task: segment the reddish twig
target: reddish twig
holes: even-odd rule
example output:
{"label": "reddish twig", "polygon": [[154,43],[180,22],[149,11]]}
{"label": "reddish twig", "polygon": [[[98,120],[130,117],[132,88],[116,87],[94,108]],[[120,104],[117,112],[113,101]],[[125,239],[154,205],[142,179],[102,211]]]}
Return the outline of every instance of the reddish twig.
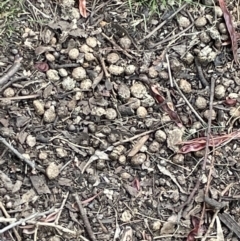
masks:
{"label": "reddish twig", "polygon": [[7,73],[0,78],[0,85],[2,85],[6,83],[19,69],[21,65],[22,57],[19,57],[15,59],[14,63],[11,68],[7,71]]}

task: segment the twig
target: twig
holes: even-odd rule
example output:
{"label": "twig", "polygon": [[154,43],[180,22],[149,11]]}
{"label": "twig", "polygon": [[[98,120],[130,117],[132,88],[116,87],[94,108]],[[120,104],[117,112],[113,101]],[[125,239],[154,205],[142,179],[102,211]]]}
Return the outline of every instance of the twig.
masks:
{"label": "twig", "polygon": [[4,228],[0,230],[0,234],[1,234],[7,231],[8,230],[13,228],[23,223],[24,223],[29,220],[37,216],[38,214],[39,213],[34,213],[36,214],[33,214],[26,218],[22,219],[21,219],[18,221],[9,225]]}
{"label": "twig", "polygon": [[81,213],[82,219],[85,225],[85,227],[89,236],[92,241],[96,241],[97,240],[93,232],[88,218],[81,202],[79,195],[76,193],[75,192],[74,197],[78,205],[80,213]]}
{"label": "twig", "polygon": [[198,75],[199,78],[204,87],[208,87],[209,85],[209,84],[205,78],[203,72],[202,68],[199,62],[197,57],[195,57],[195,63]]}
{"label": "twig", "polygon": [[59,219],[61,215],[63,208],[67,200],[69,193],[68,191],[64,198],[59,211],[56,218],[54,222],[56,224],[58,224]]}
{"label": "twig", "polygon": [[[3,205],[1,201],[0,204],[0,208],[4,214],[6,218],[7,219],[9,220],[5,222],[11,222],[15,220],[13,220],[10,221],[10,219],[14,219],[10,217],[10,216]],[[16,230],[14,226],[13,231],[15,236],[18,241],[21,241],[22,239],[19,234],[17,230]]]}
{"label": "twig", "polygon": [[128,54],[126,50],[123,49],[110,38],[106,35],[103,33],[101,33],[103,37],[109,41],[114,47],[122,51],[124,55],[126,55],[128,58],[133,59],[133,57],[129,54]]}
{"label": "twig", "polygon": [[168,21],[174,17],[174,16],[188,5],[188,3],[186,3],[176,11],[169,17],[165,20],[159,25],[154,29],[147,35],[142,39],[138,42],[141,43],[143,43],[146,39],[150,38],[153,34],[166,24],[167,22]]}
{"label": "twig", "polygon": [[173,88],[173,83],[171,71],[169,60],[168,54],[166,54],[166,58],[167,62],[168,71],[170,83],[170,87]]}
{"label": "twig", "polygon": [[23,58],[21,57],[17,57],[14,62],[12,66],[7,72],[7,73],[0,78],[0,85],[2,85],[6,83],[19,69],[21,66],[21,62]]}
{"label": "twig", "polygon": [[12,146],[2,137],[0,135],[0,142],[2,143],[12,151],[20,160],[24,162],[28,165],[33,169],[33,171],[36,169],[40,171],[45,173],[45,171],[43,169],[36,166],[35,163],[32,162],[26,158],[20,153]]}
{"label": "twig", "polygon": [[56,64],[53,64],[51,63],[49,64],[52,69],[68,68],[73,68],[81,66],[79,65],[81,64],[75,63],[61,64],[60,65]]}
{"label": "twig", "polygon": [[53,223],[42,222],[34,221],[28,221],[27,223],[33,224],[41,226],[45,226],[52,227],[56,228],[64,232],[74,234],[72,235],[77,235],[77,232],[75,231],[73,231],[67,228],[65,228],[59,225],[57,225]]}
{"label": "twig", "polygon": [[0,100],[20,100],[31,99],[39,97],[39,94],[34,94],[36,95],[21,96],[8,97],[4,98],[0,98]]}
{"label": "twig", "polygon": [[123,143],[129,142],[134,140],[138,138],[151,133],[157,130],[157,129],[155,130],[150,130],[136,135],[132,137],[128,138],[124,140],[121,140],[117,142],[113,143],[113,146],[117,146]]}
{"label": "twig", "polygon": [[19,76],[21,77],[17,77],[12,79],[3,86],[0,88],[0,92],[1,92],[9,86],[16,82],[20,80],[28,79],[28,77],[24,76]]}
{"label": "twig", "polygon": [[202,124],[206,126],[207,125],[206,123],[195,110],[193,107],[182,92],[174,78],[173,77],[173,81],[178,91],[181,95],[189,107],[193,112],[195,115],[199,120]]}
{"label": "twig", "polygon": [[31,5],[31,6],[34,10],[38,12],[44,17],[48,19],[52,18],[51,17],[47,15],[34,6],[29,0],[27,0],[28,4]]}

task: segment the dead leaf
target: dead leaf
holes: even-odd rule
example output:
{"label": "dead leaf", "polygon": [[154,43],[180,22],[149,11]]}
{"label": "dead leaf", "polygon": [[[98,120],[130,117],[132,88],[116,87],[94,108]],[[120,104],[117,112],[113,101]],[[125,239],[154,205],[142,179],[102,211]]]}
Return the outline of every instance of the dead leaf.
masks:
{"label": "dead leaf", "polygon": [[42,175],[38,175],[40,176],[30,176],[30,180],[31,180],[33,186],[39,195],[44,194],[50,194],[51,192],[46,183],[46,180],[44,176]]}
{"label": "dead leaf", "polygon": [[54,52],[55,50],[53,47],[49,46],[38,46],[35,50],[35,54],[38,55],[40,55],[46,52]]}
{"label": "dead leaf", "polygon": [[141,148],[145,143],[148,139],[149,137],[149,135],[146,135],[142,137],[136,144],[128,154],[128,157],[132,157],[138,153]]}
{"label": "dead leaf", "polygon": [[87,18],[86,5],[86,0],[79,0],[79,10],[82,17]]}
{"label": "dead leaf", "polygon": [[47,72],[49,68],[49,65],[45,62],[39,62],[34,65],[34,66],[38,71],[43,72]]}
{"label": "dead leaf", "polygon": [[4,172],[0,171],[0,179],[4,187],[9,191],[11,191],[13,188],[13,184],[11,180]]}

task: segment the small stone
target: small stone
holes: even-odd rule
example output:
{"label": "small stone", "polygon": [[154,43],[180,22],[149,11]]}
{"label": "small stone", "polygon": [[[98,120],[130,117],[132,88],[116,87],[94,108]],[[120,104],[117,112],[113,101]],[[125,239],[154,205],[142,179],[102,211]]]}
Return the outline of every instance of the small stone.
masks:
{"label": "small stone", "polygon": [[221,8],[222,7],[216,6],[214,6],[214,12],[217,17],[222,17],[223,16],[223,12]]}
{"label": "small stone", "polygon": [[56,148],[56,153],[57,157],[62,158],[64,158],[68,156],[68,154],[66,150],[61,147],[60,148]]}
{"label": "small stone", "polygon": [[179,143],[183,142],[182,141],[182,139],[184,131],[182,129],[176,128],[168,132],[167,143],[168,148],[175,152],[177,152],[179,149]]}
{"label": "small stone", "polygon": [[6,97],[13,97],[15,94],[15,92],[13,88],[9,87],[5,89],[3,93],[3,96]]}
{"label": "small stone", "polygon": [[126,164],[126,160],[127,160],[125,155],[120,155],[118,159],[119,164],[124,165]]}
{"label": "small stone", "polygon": [[111,108],[107,108],[106,110],[106,114],[105,115],[106,119],[111,120],[112,120],[116,119],[117,115],[117,113],[115,109]]}
{"label": "small stone", "polygon": [[183,79],[181,79],[179,85],[180,89],[185,93],[191,93],[192,89],[191,90],[191,85],[187,80]]}
{"label": "small stone", "polygon": [[28,135],[26,139],[26,142],[29,147],[34,147],[36,144],[36,138],[34,136],[30,135]]}
{"label": "small stone", "polygon": [[45,53],[47,54],[45,55],[46,59],[50,62],[54,62],[55,60],[55,56],[49,53]]}
{"label": "small stone", "polygon": [[38,100],[34,100],[33,102],[33,106],[35,110],[38,115],[43,115],[44,113],[44,104]]}
{"label": "small stone", "polygon": [[225,86],[221,85],[217,85],[215,88],[214,95],[217,99],[221,99],[225,97],[226,91],[226,90]]}
{"label": "small stone", "polygon": [[182,70],[182,67],[180,62],[178,61],[180,60],[178,60],[174,58],[175,59],[171,59],[170,62],[171,70],[176,73]]}
{"label": "small stone", "polygon": [[118,88],[118,94],[120,98],[124,100],[128,100],[130,97],[130,91],[129,87],[125,84],[120,84]]}
{"label": "small stone", "polygon": [[68,76],[68,73],[66,69],[61,68],[61,69],[58,70],[58,72],[61,77],[65,77]]}
{"label": "small stone", "polygon": [[149,68],[148,75],[150,78],[156,78],[158,76],[158,72],[156,70],[154,66],[153,66]]}
{"label": "small stone", "polygon": [[59,167],[53,162],[52,161],[46,169],[46,173],[47,177],[51,180],[56,178],[56,176],[57,178],[60,172]]}
{"label": "small stone", "polygon": [[168,80],[169,78],[169,76],[167,72],[165,71],[160,71],[159,73],[159,77],[163,80]]}
{"label": "small stone", "polygon": [[141,104],[142,106],[147,108],[153,106],[155,104],[155,100],[152,96],[147,94],[143,100],[141,100]]}
{"label": "small stone", "polygon": [[211,40],[211,38],[209,34],[205,32],[201,32],[203,33],[200,33],[199,37],[201,41],[202,42],[206,44],[210,42]]}
{"label": "small stone", "polygon": [[48,156],[47,153],[48,152],[40,152],[38,156],[39,159],[42,160],[46,160]]}
{"label": "small stone", "polygon": [[95,48],[97,45],[97,39],[94,37],[88,37],[86,40],[87,45],[92,48]]}
{"label": "small stone", "polygon": [[134,110],[139,108],[141,104],[141,101],[139,99],[132,97],[128,100],[128,105],[131,109],[135,109]]}
{"label": "small stone", "polygon": [[75,100],[77,100],[77,101],[82,99],[83,97],[83,93],[81,91],[77,91],[75,95]]}
{"label": "small stone", "polygon": [[43,119],[46,123],[50,123],[54,122],[55,118],[56,118],[56,114],[55,110],[53,106],[52,106],[47,110],[46,110],[44,114]]}
{"label": "small stone", "polygon": [[126,75],[130,75],[134,74],[134,73],[136,69],[135,65],[127,65],[125,69],[125,73]]}
{"label": "small stone", "polygon": [[153,141],[149,146],[149,152],[154,153],[159,152],[160,146],[159,142],[155,141]]}
{"label": "small stone", "polygon": [[87,77],[86,72],[86,70],[82,67],[76,67],[78,68],[74,68],[72,73],[72,77],[76,80],[82,80],[86,78]]}
{"label": "small stone", "polygon": [[184,163],[184,155],[182,154],[177,154],[173,156],[172,161],[174,163],[179,165],[183,165]]}
{"label": "small stone", "polygon": [[137,116],[140,118],[145,118],[146,117],[148,113],[145,107],[141,106],[137,109]]}
{"label": "small stone", "polygon": [[194,61],[194,56],[189,52],[187,52],[184,57],[183,59],[186,64],[191,65]]}
{"label": "small stone", "polygon": [[[206,110],[203,114],[203,116],[206,117],[204,118],[208,120],[210,116],[210,110]],[[215,120],[217,115],[216,111],[213,109],[212,111],[211,120]]]}
{"label": "small stone", "polygon": [[165,132],[161,130],[157,130],[155,133],[155,140],[159,142],[160,143],[162,143],[166,141],[167,137]]}
{"label": "small stone", "polygon": [[126,180],[132,177],[129,173],[125,172],[124,172],[122,173],[121,174],[121,178]]}
{"label": "small stone", "polygon": [[83,91],[87,91],[91,90],[92,85],[92,81],[89,79],[85,79],[84,81],[83,79],[80,85],[81,90]]}
{"label": "small stone", "polygon": [[91,114],[96,116],[100,116],[98,117],[105,115],[106,113],[105,109],[101,107],[93,107],[91,111]]}
{"label": "small stone", "polygon": [[118,62],[120,58],[118,54],[116,53],[111,53],[107,55],[107,60],[110,64],[114,64]]}
{"label": "small stone", "polygon": [[142,84],[137,82],[132,85],[130,90],[132,95],[137,98],[141,99],[145,97],[147,93],[146,87]]}
{"label": "small stone", "polygon": [[207,23],[207,19],[203,16],[201,17],[199,17],[195,22],[195,26],[198,27],[204,27]]}
{"label": "small stone", "polygon": [[129,49],[131,45],[131,40],[126,36],[119,39],[120,46],[124,49]]}
{"label": "small stone", "polygon": [[78,58],[79,54],[79,50],[76,48],[72,48],[74,49],[71,49],[68,53],[69,58],[72,60],[76,60]]}
{"label": "small stone", "polygon": [[92,48],[90,48],[87,44],[83,44],[80,48],[80,52],[85,53],[92,52],[90,53],[94,52]]}
{"label": "small stone", "polygon": [[95,60],[95,56],[91,53],[85,53],[84,57],[86,61],[90,62],[91,61]]}
{"label": "small stone", "polygon": [[155,231],[161,230],[160,229],[162,225],[160,221],[158,220],[155,221],[154,220],[152,224],[151,227],[152,225],[152,230]]}
{"label": "small stone", "polygon": [[207,106],[207,100],[204,98],[200,96],[198,96],[195,103],[196,107],[200,110],[205,109]]}
{"label": "small stone", "polygon": [[135,166],[137,166],[141,165],[145,162],[147,157],[146,158],[146,154],[142,153],[137,153],[136,155],[131,158],[131,164]]}
{"label": "small stone", "polygon": [[122,74],[124,72],[124,68],[120,66],[114,65],[110,65],[108,69],[110,73],[117,76]]}
{"label": "small stone", "polygon": [[189,26],[190,26],[191,23],[189,19],[183,16],[180,16],[177,20],[180,27],[187,28]]}
{"label": "small stone", "polygon": [[211,6],[215,5],[214,0],[202,0],[202,4],[209,6]]}
{"label": "small stone", "polygon": [[46,72],[47,77],[49,80],[50,81],[58,81],[60,78],[58,74],[58,71],[56,70],[51,69]]}
{"label": "small stone", "polygon": [[218,27],[220,33],[225,34],[227,34],[228,31],[225,23],[220,23]]}
{"label": "small stone", "polygon": [[69,91],[74,89],[76,84],[76,80],[75,82],[72,78],[68,77],[64,79],[62,83],[62,86],[65,91]]}

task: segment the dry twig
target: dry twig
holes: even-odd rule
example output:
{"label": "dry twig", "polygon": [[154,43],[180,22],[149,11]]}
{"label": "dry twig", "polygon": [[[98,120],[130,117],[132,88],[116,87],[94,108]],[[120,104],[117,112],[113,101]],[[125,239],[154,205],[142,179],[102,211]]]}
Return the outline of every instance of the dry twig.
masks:
{"label": "dry twig", "polygon": [[92,241],[96,241],[97,240],[92,230],[90,223],[83,206],[79,196],[76,192],[74,195],[74,197],[75,199],[79,208],[80,214],[81,212],[82,219],[85,225],[85,227],[89,236]]}
{"label": "dry twig", "polygon": [[17,57],[14,62],[14,63],[11,68],[7,71],[7,73],[0,78],[0,85],[2,85],[6,83],[19,69],[21,66],[22,57]]}

